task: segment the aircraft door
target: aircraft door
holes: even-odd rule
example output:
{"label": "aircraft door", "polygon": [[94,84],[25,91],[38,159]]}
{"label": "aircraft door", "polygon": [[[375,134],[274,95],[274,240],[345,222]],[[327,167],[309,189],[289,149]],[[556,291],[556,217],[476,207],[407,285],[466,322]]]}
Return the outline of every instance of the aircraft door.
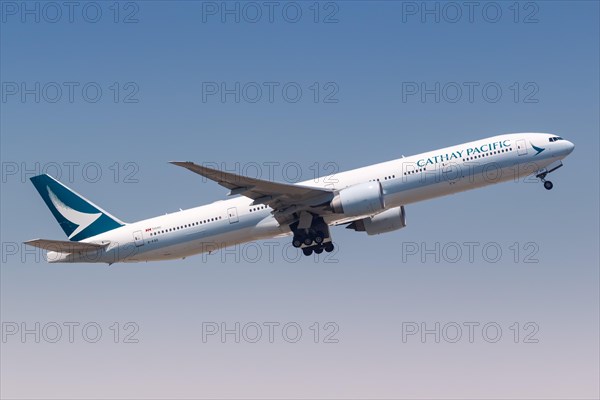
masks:
{"label": "aircraft door", "polygon": [[519,156],[528,154],[527,153],[527,146],[524,139],[519,139],[521,140],[517,140],[516,142],[518,153]]}
{"label": "aircraft door", "polygon": [[142,232],[143,231],[139,230],[133,233],[133,237],[136,248],[144,245],[144,242]]}
{"label": "aircraft door", "polygon": [[237,209],[236,207],[232,207],[227,210],[227,211],[230,224],[237,223],[239,220],[238,216]]}

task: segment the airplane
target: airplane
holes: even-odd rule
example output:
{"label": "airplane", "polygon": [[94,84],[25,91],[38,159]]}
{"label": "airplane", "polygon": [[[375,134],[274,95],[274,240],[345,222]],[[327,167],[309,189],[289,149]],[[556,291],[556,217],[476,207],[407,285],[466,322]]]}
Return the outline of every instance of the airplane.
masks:
{"label": "airplane", "polygon": [[386,233],[406,227],[405,206],[418,202],[510,180],[517,181],[521,178],[532,175],[539,179],[548,191],[554,184],[545,177],[563,165],[561,161],[573,151],[574,144],[557,135],[545,133],[515,133],[491,137],[339,173],[324,179],[304,181],[294,184],[269,181],[218,170],[190,162],[172,161],[171,163],[214,181],[228,189],[233,198],[132,223],[125,223],[45,173],[31,178],[33,184],[67,236],[69,240],[34,239],[24,243],[48,251],[47,260],[52,263],[73,262],[103,263],[153,261],[179,259],[248,242],[292,235],[292,244],[307,256],[335,250],[329,226],[344,225],[349,229],[371,235]]}

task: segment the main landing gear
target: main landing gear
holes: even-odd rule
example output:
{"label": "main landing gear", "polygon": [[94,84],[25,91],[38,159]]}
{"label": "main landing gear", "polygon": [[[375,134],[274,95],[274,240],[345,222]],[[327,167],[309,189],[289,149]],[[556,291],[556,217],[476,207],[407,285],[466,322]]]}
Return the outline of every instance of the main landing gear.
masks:
{"label": "main landing gear", "polygon": [[306,256],[310,256],[313,252],[317,254],[321,254],[323,251],[328,252],[332,252],[335,248],[332,242],[328,242],[323,244],[302,248],[303,254]]}
{"label": "main landing gear", "polygon": [[303,245],[310,246],[314,243],[318,245],[323,243],[325,238],[325,234],[321,231],[313,232],[309,231],[308,233],[299,232],[295,232],[292,242],[292,245],[297,248],[301,248]]}
{"label": "main landing gear", "polygon": [[321,217],[314,218],[309,229],[302,229],[298,228],[298,221],[290,225],[290,228],[294,234],[292,244],[294,247],[302,249],[304,255],[309,256],[313,253],[320,254],[324,251],[327,252],[331,252],[334,250],[334,246],[330,239],[328,226]]}

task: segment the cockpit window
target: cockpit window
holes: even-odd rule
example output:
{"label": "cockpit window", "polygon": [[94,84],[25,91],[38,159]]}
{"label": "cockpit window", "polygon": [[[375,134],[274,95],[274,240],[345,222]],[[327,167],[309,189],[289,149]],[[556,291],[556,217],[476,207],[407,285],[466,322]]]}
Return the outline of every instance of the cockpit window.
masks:
{"label": "cockpit window", "polygon": [[561,137],[552,137],[548,139],[550,140],[548,141],[552,142],[560,140],[565,140]]}

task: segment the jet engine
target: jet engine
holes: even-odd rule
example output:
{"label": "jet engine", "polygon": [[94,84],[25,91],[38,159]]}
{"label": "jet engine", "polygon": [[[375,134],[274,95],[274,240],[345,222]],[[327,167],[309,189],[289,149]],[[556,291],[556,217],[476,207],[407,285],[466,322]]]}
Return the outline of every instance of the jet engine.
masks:
{"label": "jet engine", "polygon": [[362,231],[367,232],[368,235],[375,235],[394,231],[406,227],[406,219],[404,206],[400,206],[382,212],[372,217],[365,218],[353,222],[347,226],[347,229],[353,229],[356,231]]}
{"label": "jet engine", "polygon": [[375,214],[384,209],[384,202],[383,191],[380,182],[373,181],[359,184],[343,189],[335,196],[331,202],[331,207],[335,213],[344,214],[348,216],[358,216],[371,214]]}

